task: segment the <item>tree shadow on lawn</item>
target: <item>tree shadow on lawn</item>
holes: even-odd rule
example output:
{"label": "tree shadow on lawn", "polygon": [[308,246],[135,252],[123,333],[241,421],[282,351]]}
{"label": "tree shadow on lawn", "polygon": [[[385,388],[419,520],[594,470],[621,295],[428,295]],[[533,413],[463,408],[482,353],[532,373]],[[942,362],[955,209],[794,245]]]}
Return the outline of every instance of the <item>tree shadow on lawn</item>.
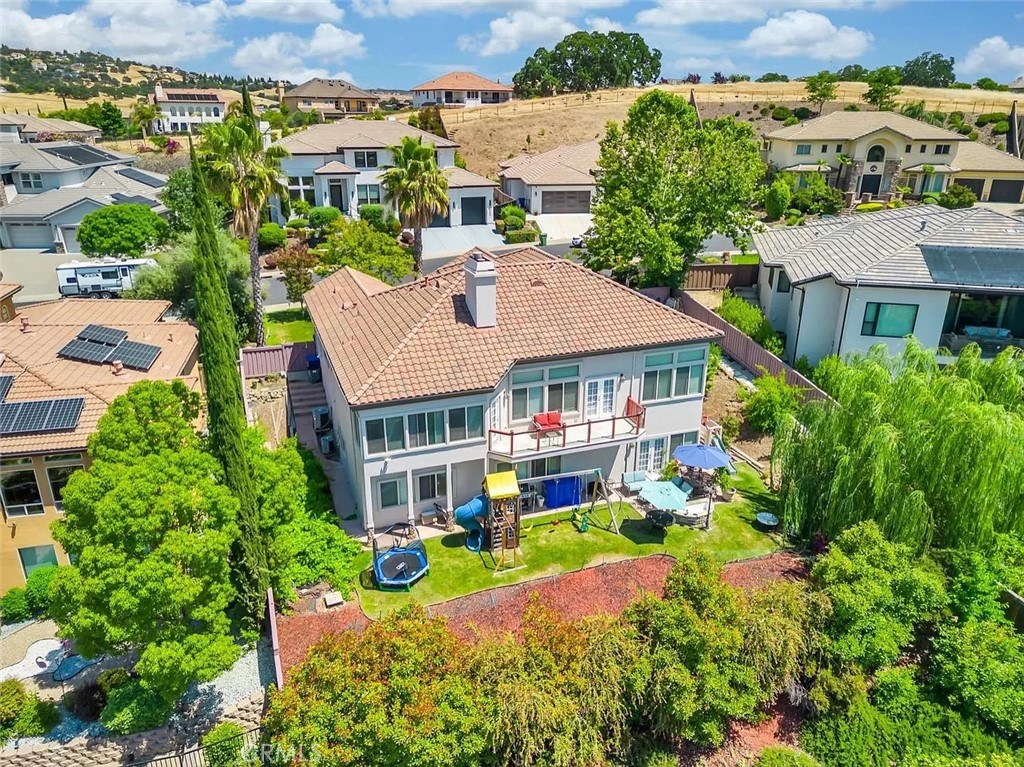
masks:
{"label": "tree shadow on lawn", "polygon": [[292,308],[267,313],[268,322],[279,324],[304,321],[310,320],[309,316],[304,308]]}
{"label": "tree shadow on lawn", "polygon": [[627,518],[620,523],[619,528],[621,535],[638,546],[645,545],[664,545],[668,535],[667,529],[661,527],[657,527],[646,519]]}

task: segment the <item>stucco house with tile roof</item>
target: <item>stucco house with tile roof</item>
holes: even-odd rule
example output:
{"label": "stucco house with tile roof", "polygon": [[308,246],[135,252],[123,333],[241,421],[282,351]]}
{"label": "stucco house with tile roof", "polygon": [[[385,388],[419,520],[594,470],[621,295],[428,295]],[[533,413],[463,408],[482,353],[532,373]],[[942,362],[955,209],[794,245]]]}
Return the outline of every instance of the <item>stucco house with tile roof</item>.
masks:
{"label": "stucco house with tile roof", "polygon": [[[716,330],[587,269],[532,247],[498,256],[476,249],[414,283],[391,287],[346,268],[319,282],[305,297],[314,326],[335,442],[365,530],[372,531],[397,522],[417,521],[437,503],[454,508],[477,494],[485,472],[515,469],[523,483],[540,486],[545,476],[601,469],[604,477],[617,482],[625,470],[659,471],[675,445],[698,441],[709,344],[719,336]],[[537,433],[533,416],[556,412],[564,428],[556,433]]]}
{"label": "stucco house with tile roof", "polygon": [[[974,166],[983,150],[972,147],[968,138],[958,133],[892,112],[861,111],[857,112],[838,111],[764,134],[762,158],[777,170],[788,171],[803,177],[816,173],[825,174],[828,184],[852,193],[859,199],[868,194],[877,198],[896,191],[897,186],[905,185],[911,189],[911,195],[943,191],[958,178],[971,179],[966,185],[974,187],[977,177]],[[995,168],[982,186],[983,199],[995,202],[1020,202],[1024,195],[1024,177],[1010,155],[1002,153],[1002,160],[992,155],[987,162]],[[966,148],[964,161],[968,165],[962,166],[960,152]]]}
{"label": "stucco house with tile roof", "polygon": [[[61,516],[61,490],[74,470],[88,465],[87,440],[112,401],[139,380],[183,380],[194,390],[199,388],[197,330],[187,323],[162,321],[170,303],[159,301],[65,299],[19,307],[17,315],[0,323],[0,503],[6,525],[0,529],[0,591],[22,584],[34,568],[51,564],[67,564],[66,554],[50,535],[50,524]],[[114,328],[125,336],[118,344],[110,344],[112,352],[125,361],[84,362],[68,345],[80,338],[90,325]],[[127,341],[159,348],[153,361],[133,363],[121,343]]]}
{"label": "stucco house with tile roof", "polygon": [[285,91],[283,84],[278,85],[279,103],[290,111],[321,112],[325,119],[339,119],[351,116],[373,112],[378,106],[380,101],[379,97],[346,81],[338,79],[314,78]]}
{"label": "stucco house with tile roof", "polygon": [[414,107],[433,105],[447,108],[470,107],[504,103],[512,98],[514,90],[512,86],[488,79],[471,72],[454,71],[420,84],[412,89]]}
{"label": "stucco house with tile roof", "polygon": [[1,114],[0,119],[0,143],[32,143],[42,141],[51,141],[56,136],[92,144],[102,135],[100,129],[80,122],[55,118],[42,118],[37,116],[17,114]]}
{"label": "stucco house with tile roof", "polygon": [[983,208],[948,210],[931,204],[907,208],[826,219],[798,227],[775,228],[753,235],[760,262],[758,293],[761,306],[773,328],[785,334],[786,356],[793,361],[805,356],[813,365],[829,354],[864,352],[879,342],[898,354],[911,334],[926,347],[948,349],[955,353],[974,340],[989,354],[1011,345],[1024,347],[1024,221]]}
{"label": "stucco house with tile roof", "polygon": [[[289,156],[282,159],[282,181],[292,199],[303,199],[313,206],[333,206],[349,217],[357,217],[359,206],[366,204],[386,204],[380,181],[381,175],[393,160],[389,147],[400,144],[404,137],[418,138],[434,146],[437,165],[447,174],[449,185],[449,206],[445,215],[435,215],[431,226],[440,227],[493,224],[494,181],[455,166],[455,154],[458,143],[394,120],[345,120],[311,126],[281,139],[276,144],[288,150]],[[272,217],[280,223],[284,223],[279,200],[271,202]]]}
{"label": "stucco house with tile roof", "polygon": [[542,153],[521,155],[499,163],[502,191],[519,202],[522,207],[532,214],[569,213],[589,213],[593,203],[596,190],[595,172],[600,154],[600,142],[596,139],[578,145],[562,146]]}

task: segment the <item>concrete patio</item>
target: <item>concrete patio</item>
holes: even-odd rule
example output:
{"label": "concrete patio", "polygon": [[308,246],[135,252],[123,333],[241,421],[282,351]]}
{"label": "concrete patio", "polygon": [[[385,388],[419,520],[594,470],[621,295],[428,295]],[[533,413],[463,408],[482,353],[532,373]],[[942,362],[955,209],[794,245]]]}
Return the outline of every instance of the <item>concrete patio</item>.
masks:
{"label": "concrete patio", "polygon": [[489,250],[503,245],[503,238],[491,225],[467,225],[469,226],[424,228],[423,233],[423,249],[424,257],[436,258],[441,256],[462,254],[475,247],[481,247]]}
{"label": "concrete patio", "polygon": [[585,234],[592,224],[593,218],[592,214],[542,214],[530,217],[536,221],[542,232],[548,234],[548,242],[570,241],[573,237]]}

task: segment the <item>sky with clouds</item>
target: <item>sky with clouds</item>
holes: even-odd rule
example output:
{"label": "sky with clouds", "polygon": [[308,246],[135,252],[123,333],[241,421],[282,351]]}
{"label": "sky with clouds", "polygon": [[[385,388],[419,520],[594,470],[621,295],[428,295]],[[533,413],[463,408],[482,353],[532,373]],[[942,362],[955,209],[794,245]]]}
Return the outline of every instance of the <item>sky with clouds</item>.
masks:
{"label": "sky with clouds", "polygon": [[1024,2],[973,0],[926,2],[918,0],[451,0],[0,0],[0,40],[10,46],[54,50],[93,50],[152,64],[171,64],[192,70],[276,77],[298,82],[315,76],[342,77],[365,87],[408,88],[450,70],[470,70],[506,82],[538,46],[551,46],[573,30],[624,30],[638,33],[663,52],[663,77],[681,77],[695,71],[708,80],[713,70],[756,76],[773,70],[796,76],[859,62],[869,67],[902,62],[928,49],[955,57],[958,79],[972,82],[985,75],[1005,82],[1024,73]]}

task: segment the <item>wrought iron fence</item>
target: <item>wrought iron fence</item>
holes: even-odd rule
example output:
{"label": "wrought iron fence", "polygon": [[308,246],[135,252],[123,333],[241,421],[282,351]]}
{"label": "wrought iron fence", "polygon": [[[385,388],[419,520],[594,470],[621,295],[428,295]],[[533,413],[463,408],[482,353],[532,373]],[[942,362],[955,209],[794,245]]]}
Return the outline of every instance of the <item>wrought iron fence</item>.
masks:
{"label": "wrought iron fence", "polygon": [[263,767],[270,764],[269,751],[263,748],[261,727],[255,727],[241,735],[201,745],[189,750],[148,760],[127,762],[129,767]]}

